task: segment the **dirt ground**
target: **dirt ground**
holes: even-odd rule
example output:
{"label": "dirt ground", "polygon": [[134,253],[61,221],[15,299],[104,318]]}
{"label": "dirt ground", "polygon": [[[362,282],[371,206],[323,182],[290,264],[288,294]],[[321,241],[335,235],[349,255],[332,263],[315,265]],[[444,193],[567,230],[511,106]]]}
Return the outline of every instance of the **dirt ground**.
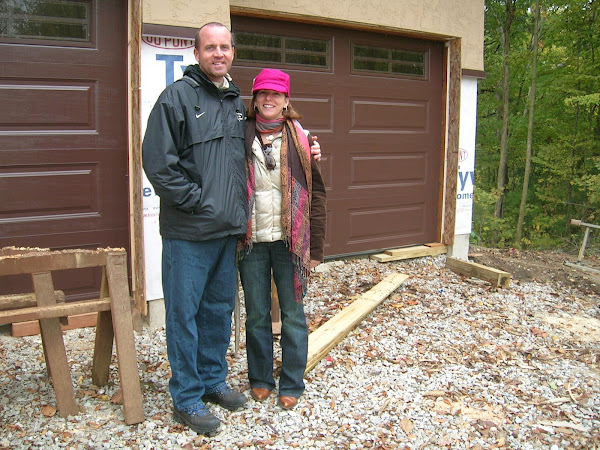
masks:
{"label": "dirt ground", "polygon": [[[505,271],[510,273],[514,282],[526,281],[555,282],[576,288],[587,294],[600,294],[600,257],[592,255],[584,255],[581,263],[577,263],[577,254],[573,255],[561,252],[508,249],[493,249],[475,246],[471,246],[469,257],[472,261],[486,266]],[[579,267],[573,267],[564,263],[571,263]]]}

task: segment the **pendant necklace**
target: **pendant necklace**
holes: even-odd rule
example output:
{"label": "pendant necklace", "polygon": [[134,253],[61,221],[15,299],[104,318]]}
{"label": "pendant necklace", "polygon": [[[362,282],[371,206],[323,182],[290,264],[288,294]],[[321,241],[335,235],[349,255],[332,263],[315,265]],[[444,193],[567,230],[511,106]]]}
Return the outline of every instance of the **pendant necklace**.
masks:
{"label": "pendant necklace", "polygon": [[274,137],[275,136],[271,133],[265,136],[263,133],[263,137],[268,141],[273,141]]}
{"label": "pendant necklace", "polygon": [[274,140],[274,135],[271,133],[267,135],[264,134],[264,132],[261,132],[262,137],[267,141],[270,143]]}

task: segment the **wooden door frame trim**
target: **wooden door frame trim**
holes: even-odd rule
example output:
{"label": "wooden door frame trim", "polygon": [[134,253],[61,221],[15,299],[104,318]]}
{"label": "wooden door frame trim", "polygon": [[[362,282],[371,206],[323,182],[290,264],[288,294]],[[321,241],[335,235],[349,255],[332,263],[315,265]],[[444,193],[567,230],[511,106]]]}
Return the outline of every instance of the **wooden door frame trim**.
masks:
{"label": "wooden door frame trim", "polygon": [[145,268],[145,256],[143,222],[143,199],[142,194],[143,182],[141,146],[142,139],[141,132],[141,48],[142,26],[142,0],[128,0],[128,49],[127,53],[128,123],[129,179],[130,243],[130,253],[132,284],[133,295],[136,308],[145,316],[148,312],[146,297]]}
{"label": "wooden door frame trim", "polygon": [[457,38],[449,41],[446,47],[448,64],[447,115],[447,136],[444,181],[445,185],[444,194],[443,230],[441,242],[447,245],[454,244],[456,216],[456,202],[458,178],[459,146],[461,85],[462,78],[461,63],[461,39]]}

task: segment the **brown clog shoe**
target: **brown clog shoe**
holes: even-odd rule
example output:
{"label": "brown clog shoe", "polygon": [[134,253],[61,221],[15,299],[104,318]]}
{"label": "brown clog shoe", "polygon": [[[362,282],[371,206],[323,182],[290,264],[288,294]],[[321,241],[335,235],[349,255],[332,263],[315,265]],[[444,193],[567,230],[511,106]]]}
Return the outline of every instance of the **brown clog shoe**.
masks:
{"label": "brown clog shoe", "polygon": [[251,388],[251,396],[257,401],[262,401],[266,399],[269,395],[271,391],[269,389],[263,388]]}
{"label": "brown clog shoe", "polygon": [[280,396],[279,399],[279,403],[283,409],[289,410],[295,407],[298,401],[298,398],[290,396]]}

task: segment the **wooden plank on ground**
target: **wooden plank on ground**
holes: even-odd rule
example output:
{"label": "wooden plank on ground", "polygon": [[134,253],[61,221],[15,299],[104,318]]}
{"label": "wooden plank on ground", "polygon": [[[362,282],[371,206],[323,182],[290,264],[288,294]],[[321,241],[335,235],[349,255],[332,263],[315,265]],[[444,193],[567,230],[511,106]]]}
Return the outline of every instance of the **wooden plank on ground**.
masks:
{"label": "wooden plank on ground", "polygon": [[447,252],[447,246],[443,244],[437,245],[425,244],[427,245],[423,245],[403,248],[388,250],[386,252],[379,254],[371,255],[370,259],[380,262],[385,262],[408,259],[427,256],[436,256]]}
{"label": "wooden plank on ground", "polygon": [[563,263],[567,266],[577,269],[582,270],[589,272],[595,273],[596,274],[600,274],[600,270],[580,264],[578,264],[572,263],[568,262]]}
{"label": "wooden plank on ground", "polygon": [[457,274],[481,279],[489,282],[497,287],[509,287],[511,277],[510,273],[475,263],[450,257],[446,258],[446,266]]}
{"label": "wooden plank on ground", "polygon": [[[79,328],[96,326],[98,313],[94,312],[95,313],[80,314],[68,316],[66,325],[61,324],[62,331]],[[14,323],[11,324],[11,336],[18,337],[30,336],[40,334],[39,321],[35,320],[34,321],[30,321]]]}
{"label": "wooden plank on ground", "polygon": [[353,328],[354,328],[408,278],[408,275],[397,273],[389,275],[383,280],[367,292],[320,327],[309,335],[308,346],[308,359],[305,373],[309,372],[328,352],[346,337]]}

